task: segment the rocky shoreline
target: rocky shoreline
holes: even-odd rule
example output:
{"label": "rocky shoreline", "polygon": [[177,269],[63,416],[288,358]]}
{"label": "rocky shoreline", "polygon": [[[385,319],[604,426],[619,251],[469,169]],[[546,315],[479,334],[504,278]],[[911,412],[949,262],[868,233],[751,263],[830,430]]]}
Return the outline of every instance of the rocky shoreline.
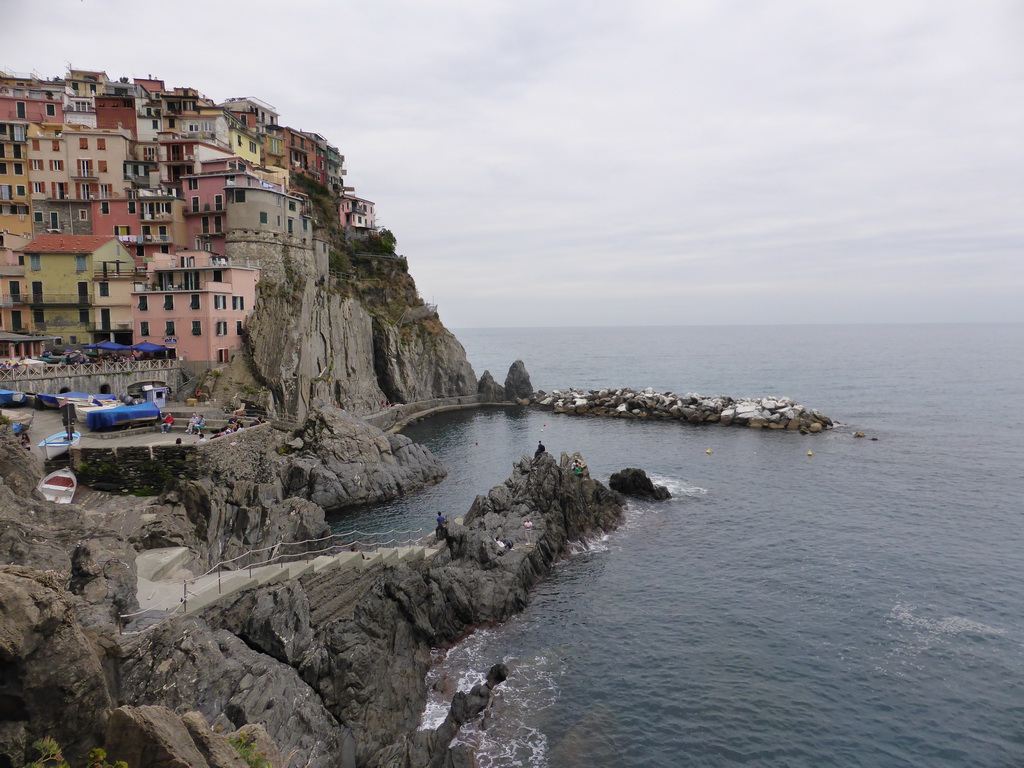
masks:
{"label": "rocky shoreline", "polygon": [[[32,759],[31,743],[48,735],[58,740],[71,764],[80,764],[93,746],[105,746],[112,760],[129,759],[134,768],[173,764],[212,768],[245,768],[227,741],[245,732],[277,765],[340,766],[471,766],[473,757],[464,746],[450,746],[461,724],[480,713],[508,670],[493,668],[486,685],[456,695],[446,721],[435,730],[418,731],[432,649],[451,644],[479,625],[505,620],[525,606],[531,589],[575,541],[615,528],[622,519],[624,498],[587,475],[572,472],[570,457],[521,458],[506,481],[477,498],[461,524],[450,523],[437,554],[429,560],[314,573],[279,583],[252,586],[226,596],[199,614],[175,618],[139,635],[122,634],[122,616],[137,608],[135,554],[154,547],[187,546],[198,571],[237,551],[318,535],[325,529],[322,501],[366,498],[367,491],[387,497],[437,479],[433,457],[334,408],[315,408],[299,433],[258,434],[221,446],[200,461],[202,477],[178,478],[156,499],[110,497],[90,490],[92,504],[61,507],[33,499],[34,469],[22,463],[10,429],[0,428],[0,454],[11,457],[0,477],[0,663],[6,670],[0,689],[9,716],[0,726],[0,760],[17,767]],[[534,521],[534,546],[501,551],[494,538],[515,538],[527,516]]]}
{"label": "rocky shoreline", "polygon": [[572,388],[567,391],[554,390],[551,394],[539,390],[526,400],[526,404],[549,409],[558,414],[600,416],[631,419],[673,420],[693,424],[716,424],[768,429],[787,429],[809,434],[831,429],[835,424],[832,419],[816,410],[805,407],[786,397],[738,398],[722,395],[708,397],[694,393],[679,395],[670,392],[659,393],[651,388],[636,390],[628,388],[591,390],[587,391]]}

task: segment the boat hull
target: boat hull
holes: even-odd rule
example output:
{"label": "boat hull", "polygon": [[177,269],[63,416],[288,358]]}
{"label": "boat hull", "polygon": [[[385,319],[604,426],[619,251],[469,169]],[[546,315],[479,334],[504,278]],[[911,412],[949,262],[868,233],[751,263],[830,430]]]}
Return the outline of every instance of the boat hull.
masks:
{"label": "boat hull", "polygon": [[70,448],[78,445],[82,435],[77,431],[72,433],[70,441],[66,432],[62,431],[46,438],[38,444],[39,448],[43,451],[46,458],[51,459],[68,452]]}

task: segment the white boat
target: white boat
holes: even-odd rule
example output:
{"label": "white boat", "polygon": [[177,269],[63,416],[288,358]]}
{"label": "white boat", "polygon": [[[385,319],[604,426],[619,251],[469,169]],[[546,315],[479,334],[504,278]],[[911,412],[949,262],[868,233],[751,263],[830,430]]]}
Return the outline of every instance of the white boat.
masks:
{"label": "white boat", "polygon": [[64,468],[56,471],[46,476],[37,487],[44,497],[48,500],[60,504],[68,504],[72,502],[77,486],[77,480],[72,470]]}
{"label": "white boat", "polygon": [[70,440],[66,431],[62,431],[49,436],[38,444],[43,451],[47,459],[52,459],[67,452],[70,448],[78,445],[81,438],[81,433],[77,431],[72,432]]}

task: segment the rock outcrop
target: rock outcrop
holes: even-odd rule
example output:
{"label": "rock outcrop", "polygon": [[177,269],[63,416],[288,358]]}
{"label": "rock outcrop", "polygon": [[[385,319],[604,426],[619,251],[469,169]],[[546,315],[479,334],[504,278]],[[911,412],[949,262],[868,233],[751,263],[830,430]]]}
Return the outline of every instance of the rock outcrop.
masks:
{"label": "rock outcrop", "polygon": [[489,370],[485,370],[480,379],[477,390],[479,395],[483,397],[485,402],[504,402],[506,399],[506,390],[494,380]]}
{"label": "rock outcrop", "polygon": [[13,491],[15,495],[25,498],[32,496],[35,489],[42,477],[41,473],[31,454],[22,447],[14,435],[11,424],[0,424],[0,484],[5,485]]}
{"label": "rock outcrop", "polygon": [[666,487],[661,485],[655,485],[644,470],[637,468],[628,468],[612,474],[609,480],[609,487],[614,490],[624,495],[656,500],[662,500],[670,498],[670,493]]}
{"label": "rock outcrop", "polygon": [[447,474],[443,464],[425,448],[398,434],[386,434],[338,409],[319,404],[311,413],[298,439],[285,458],[281,474],[286,495],[306,498],[326,509],[392,499],[441,479]]}
{"label": "rock outcrop", "polygon": [[506,399],[512,401],[516,401],[530,398],[533,393],[532,384],[528,373],[522,360],[516,360],[510,367],[505,380],[505,387]]}
{"label": "rock outcrop", "polygon": [[106,721],[114,705],[104,667],[112,662],[102,640],[88,632],[79,619],[78,600],[67,591],[58,573],[14,566],[0,566],[0,684],[0,705],[3,715],[0,725],[0,761],[11,766],[24,765],[32,742],[43,737],[57,735],[68,759],[74,764],[81,763],[89,750],[101,742]]}
{"label": "rock outcrop", "polygon": [[786,397],[743,398],[737,399],[727,396],[706,397],[695,393],[680,396],[672,393],[657,393],[651,387],[640,391],[626,388],[616,390],[606,389],[586,391],[571,389],[567,392],[556,390],[552,393],[538,392],[531,396],[530,402],[535,405],[552,409],[555,413],[684,421],[691,424],[711,423],[756,428],[797,430],[804,433],[817,433],[833,427],[833,420],[818,411],[798,404]]}

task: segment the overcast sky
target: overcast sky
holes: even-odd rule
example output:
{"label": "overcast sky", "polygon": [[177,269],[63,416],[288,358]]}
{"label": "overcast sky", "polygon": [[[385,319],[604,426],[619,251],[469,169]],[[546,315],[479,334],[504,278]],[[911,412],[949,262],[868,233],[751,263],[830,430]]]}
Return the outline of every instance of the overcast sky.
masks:
{"label": "overcast sky", "polygon": [[321,133],[342,150],[356,193],[376,202],[381,224],[394,232],[425,299],[436,302],[448,327],[895,322],[1024,321],[1024,4],[1016,0],[901,0],[770,2],[538,0],[321,0],[142,3],[126,0],[53,0],[42,13],[33,3],[1,0],[6,6],[0,69],[60,75],[68,65],[105,70],[110,77],[155,75],[171,86],[192,86],[213,99],[254,95],[276,106],[284,124]]}

